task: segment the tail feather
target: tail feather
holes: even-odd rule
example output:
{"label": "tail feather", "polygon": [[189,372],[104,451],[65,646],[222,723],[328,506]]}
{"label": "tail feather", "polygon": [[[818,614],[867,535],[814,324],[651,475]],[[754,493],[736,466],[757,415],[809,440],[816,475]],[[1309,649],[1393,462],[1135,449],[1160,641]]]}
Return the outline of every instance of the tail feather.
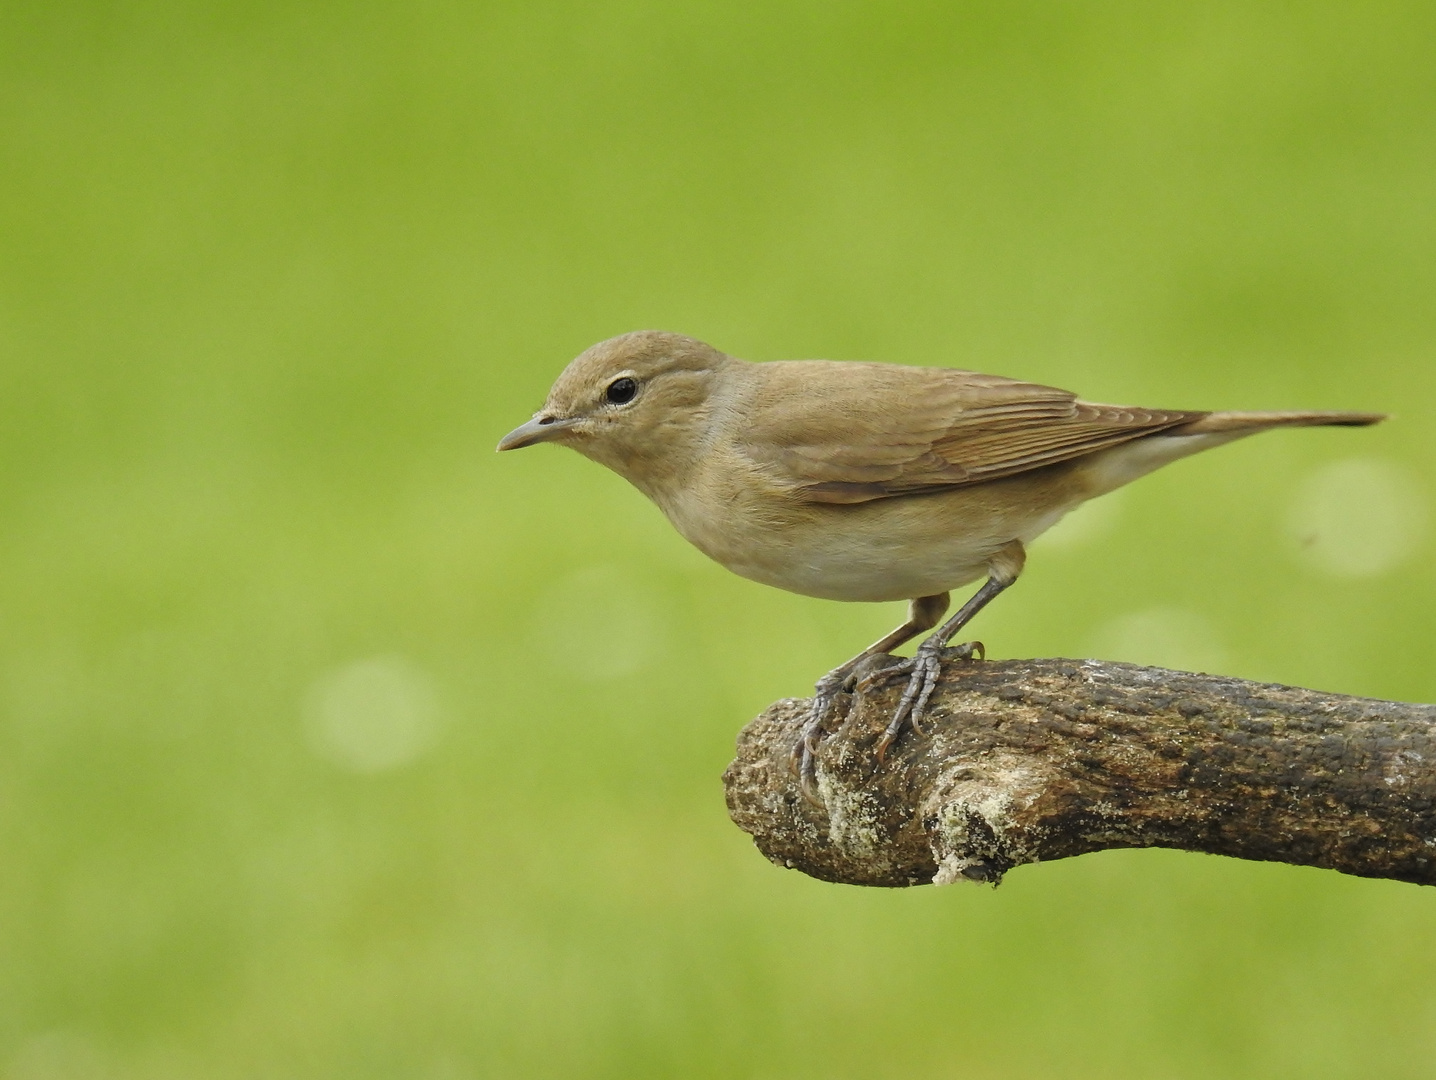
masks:
{"label": "tail feather", "polygon": [[1209,413],[1189,422],[1097,452],[1083,461],[1079,471],[1085,480],[1089,498],[1110,491],[1175,460],[1272,428],[1296,426],[1367,426],[1385,419],[1385,414],[1337,411],[1279,412],[1228,411]]}
{"label": "tail feather", "polygon": [[1386,419],[1386,414],[1344,411],[1274,412],[1246,411],[1211,412],[1196,421],[1167,430],[1166,435],[1187,435],[1250,432],[1280,427],[1323,426],[1368,426]]}

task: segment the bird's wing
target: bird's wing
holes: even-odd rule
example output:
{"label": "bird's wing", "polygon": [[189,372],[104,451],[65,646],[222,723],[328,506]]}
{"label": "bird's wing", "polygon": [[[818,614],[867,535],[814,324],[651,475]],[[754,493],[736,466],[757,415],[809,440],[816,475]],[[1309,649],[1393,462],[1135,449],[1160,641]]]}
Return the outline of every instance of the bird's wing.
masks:
{"label": "bird's wing", "polygon": [[744,411],[744,452],[776,485],[806,502],[853,503],[931,492],[998,479],[1061,462],[1199,419],[1206,413],[1133,408],[1087,403],[1058,388],[952,369],[811,361],[757,364],[757,389]]}

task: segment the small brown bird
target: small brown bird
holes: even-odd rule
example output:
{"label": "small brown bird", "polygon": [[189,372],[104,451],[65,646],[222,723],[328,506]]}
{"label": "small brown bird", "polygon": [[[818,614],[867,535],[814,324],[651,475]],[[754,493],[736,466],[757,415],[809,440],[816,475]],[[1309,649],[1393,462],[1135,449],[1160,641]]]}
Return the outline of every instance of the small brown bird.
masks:
{"label": "small brown bird", "polygon": [[682,535],[711,558],[742,576],[804,595],[844,601],[910,601],[904,624],[818,680],[811,716],[794,751],[794,766],[811,798],[815,781],[813,756],[828,706],[863,659],[889,651],[937,624],[949,606],[949,591],[986,576],[983,586],[897,669],[911,673],[905,693],[877,749],[880,757],[909,723],[916,730],[939,673],[940,651],[979,610],[1016,580],[1024,565],[1026,545],[1075,507],[1179,458],[1267,429],[1288,426],[1373,424],[1384,416],[1358,412],[1215,412],[1160,410],[1089,403],[1053,387],[961,370],[813,360],[749,363],[681,334],[641,330],[598,343],[573,360],[556,380],[541,411],[498,443],[500,452],[546,441],[563,443],[620,474],[655,502]]}

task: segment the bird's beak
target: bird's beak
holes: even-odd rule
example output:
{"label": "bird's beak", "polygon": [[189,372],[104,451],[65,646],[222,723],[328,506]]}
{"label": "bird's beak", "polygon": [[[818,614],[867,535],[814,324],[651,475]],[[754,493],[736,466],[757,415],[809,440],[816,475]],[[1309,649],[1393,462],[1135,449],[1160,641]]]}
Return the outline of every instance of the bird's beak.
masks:
{"label": "bird's beak", "polygon": [[520,426],[503,437],[496,448],[499,452],[520,448],[555,439],[575,426],[578,418],[563,418],[541,415]]}

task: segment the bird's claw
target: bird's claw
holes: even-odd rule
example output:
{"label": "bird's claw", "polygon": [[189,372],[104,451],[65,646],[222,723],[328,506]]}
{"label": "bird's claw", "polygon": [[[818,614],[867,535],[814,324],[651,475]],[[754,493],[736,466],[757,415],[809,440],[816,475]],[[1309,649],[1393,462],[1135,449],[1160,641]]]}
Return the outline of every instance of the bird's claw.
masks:
{"label": "bird's claw", "polygon": [[875,747],[875,752],[879,762],[885,761],[886,752],[902,733],[905,724],[910,725],[917,734],[923,735],[920,723],[927,702],[940,676],[941,664],[935,650],[921,646],[906,665],[909,672],[909,678],[902,697],[890,721]]}
{"label": "bird's claw", "polygon": [[[894,716],[876,745],[876,754],[880,762],[884,761],[887,750],[898,740],[905,726],[911,726],[919,736],[927,737],[920,725],[929,699],[939,680],[943,646],[924,643],[912,657],[862,675],[862,666],[855,672],[846,666],[830,672],[816,683],[808,715],[790,754],[788,765],[790,773],[798,779],[800,789],[807,800],[817,806],[824,805],[817,788],[816,753],[826,732],[824,724],[839,694],[848,690],[861,695],[875,684],[897,674],[909,674],[909,680]],[[982,642],[966,642],[947,651],[956,659],[986,658]]]}
{"label": "bird's claw", "polygon": [[819,806],[824,805],[817,791],[816,772],[816,752],[824,733],[824,723],[839,693],[843,691],[850,677],[850,672],[840,668],[821,678],[815,686],[808,718],[804,723],[789,759],[789,770],[799,781],[800,789],[809,802]]}
{"label": "bird's claw", "polygon": [[[912,658],[868,676],[858,687],[859,693],[879,677],[901,673],[909,674],[908,683],[892,718],[875,747],[875,753],[880,763],[885,761],[886,753],[902,734],[905,725],[910,726],[918,736],[926,737],[921,724],[929,698],[936,687],[941,671],[942,646],[923,643]],[[956,659],[971,659],[974,655],[985,660],[985,648],[981,642],[967,642],[952,649]]]}
{"label": "bird's claw", "polygon": [[816,788],[816,752],[823,733],[822,726],[822,716],[815,704],[813,712],[803,726],[790,756],[789,767],[791,773],[798,779],[800,790],[809,802],[819,806],[823,805]]}

